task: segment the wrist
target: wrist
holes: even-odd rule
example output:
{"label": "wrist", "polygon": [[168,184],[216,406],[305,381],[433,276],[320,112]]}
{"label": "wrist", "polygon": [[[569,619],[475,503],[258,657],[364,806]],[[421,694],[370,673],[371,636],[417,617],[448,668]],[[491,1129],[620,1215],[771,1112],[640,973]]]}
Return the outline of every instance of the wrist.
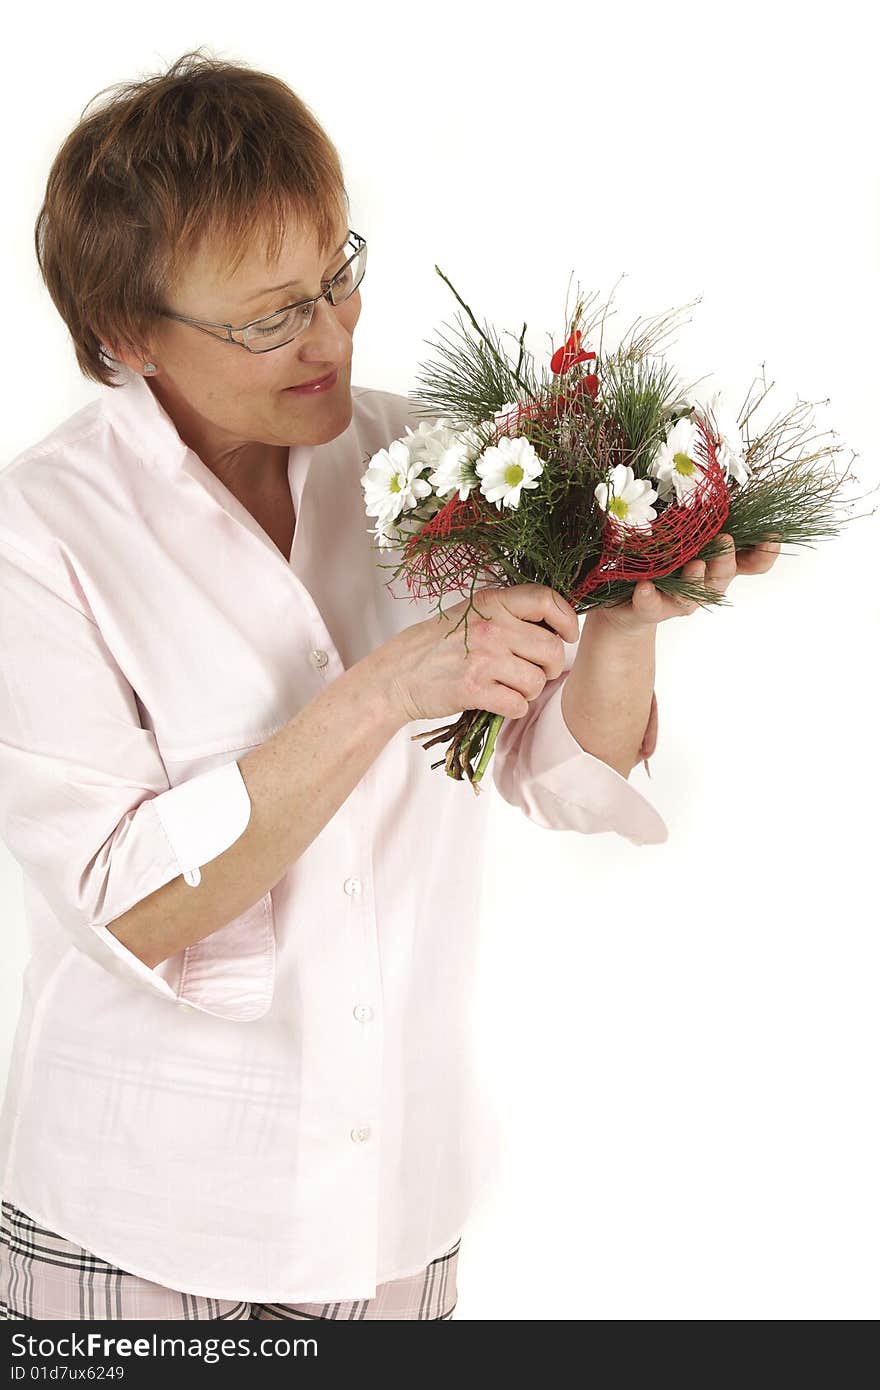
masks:
{"label": "wrist", "polygon": [[385,730],[389,737],[400,731],[409,721],[399,697],[394,671],[384,645],[367,655],[353,670],[358,670],[368,692],[377,723]]}
{"label": "wrist", "polygon": [[657,624],[653,622],[642,622],[634,618],[631,606],[627,604],[614,606],[595,606],[587,611],[585,627],[589,627],[592,636],[601,639],[606,635],[617,645],[637,648],[650,646],[656,638]]}

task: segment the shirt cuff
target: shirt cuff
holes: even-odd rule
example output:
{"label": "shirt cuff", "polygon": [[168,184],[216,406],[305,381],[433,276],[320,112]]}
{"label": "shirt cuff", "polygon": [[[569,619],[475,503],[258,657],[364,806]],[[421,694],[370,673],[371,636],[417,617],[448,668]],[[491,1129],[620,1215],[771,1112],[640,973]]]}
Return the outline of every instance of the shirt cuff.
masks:
{"label": "shirt cuff", "polygon": [[251,809],[250,798],[237,761],[232,761],[186,781],[156,796],[152,803],[177,859],[185,881],[192,886],[198,885],[201,879],[200,866],[217,857],[239,838],[248,825]]}
{"label": "shirt cuff", "polygon": [[501,795],[512,804],[519,806],[529,819],[546,829],[573,830],[586,834],[612,831],[635,844],[663,844],[669,837],[668,827],[654,806],[615,769],[582,748],[562,717],[561,699],[566,673],[556,679],[532,704],[532,713],[519,720],[504,721],[495,746],[494,762],[500,750],[502,756],[492,776]]}

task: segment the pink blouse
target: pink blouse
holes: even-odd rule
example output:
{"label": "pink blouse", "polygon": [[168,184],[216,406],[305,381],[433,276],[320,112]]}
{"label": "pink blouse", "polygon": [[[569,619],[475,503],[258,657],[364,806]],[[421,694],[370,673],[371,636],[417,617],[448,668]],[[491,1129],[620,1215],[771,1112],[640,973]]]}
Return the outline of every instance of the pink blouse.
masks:
{"label": "pink blouse", "polygon": [[[340,674],[403,628],[436,612],[436,599],[413,600],[369,535],[360,478],[372,453],[420,422],[406,396],[355,386],[351,425],[328,444],[290,447],[288,473],[298,524],[289,558],[188,446],[143,377],[120,367],[120,379],[0,472],[0,835],[23,872],[23,904],[31,948],[0,1125],[1,1193],[47,1226],[121,1268],[174,1289],[223,1299],[289,1301],[372,1298],[379,1283],[418,1271],[455,1241],[500,1152],[490,1096],[480,1093],[469,1066],[470,1007],[489,785],[538,826],[590,835],[610,831],[639,846],[667,840],[665,821],[637,788],[579,745],[561,717],[561,689],[577,647],[568,643],[566,671],[546,685],[524,718],[503,724],[481,795],[446,776],[412,734],[439,721],[405,727],[392,738],[329,823],[271,891],[211,935],[150,969],[109,930],[115,918],[179,874],[198,892],[199,869],[238,839],[249,822],[250,802],[237,760],[267,739]],[[643,754],[653,749],[654,705]]]}

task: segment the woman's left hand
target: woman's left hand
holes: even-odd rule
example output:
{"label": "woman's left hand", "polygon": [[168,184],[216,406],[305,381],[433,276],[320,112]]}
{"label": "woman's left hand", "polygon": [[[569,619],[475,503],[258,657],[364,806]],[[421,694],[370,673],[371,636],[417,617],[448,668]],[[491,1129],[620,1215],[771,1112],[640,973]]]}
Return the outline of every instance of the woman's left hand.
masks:
{"label": "woman's left hand", "polygon": [[[707,561],[693,560],[683,567],[682,577],[692,580],[703,580],[703,587],[724,593],[733,578],[739,574],[752,575],[766,573],[775,562],[780,550],[780,541],[764,540],[758,545],[737,551],[729,534],[721,533],[716,540],[725,546],[723,553]],[[627,632],[646,629],[669,618],[691,615],[701,604],[661,593],[652,583],[639,582],[635,587],[631,598],[626,604],[608,605],[594,610],[594,615]]]}

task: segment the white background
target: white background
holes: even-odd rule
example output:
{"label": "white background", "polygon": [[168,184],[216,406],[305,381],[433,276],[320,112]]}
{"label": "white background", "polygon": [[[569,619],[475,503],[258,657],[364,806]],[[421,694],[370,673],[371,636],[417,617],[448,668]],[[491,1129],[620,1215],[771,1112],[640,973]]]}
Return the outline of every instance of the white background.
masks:
{"label": "white background", "polygon": [[[733,580],[729,608],[664,622],[657,631],[658,746],[649,780],[640,764],[631,778],[664,815],[671,837],[662,847],[539,830],[495,794],[485,881],[476,1063],[494,1097],[506,1142],[501,1172],[464,1233],[456,1319],[866,1319],[878,1315],[877,782],[878,517],[876,496],[858,507],[870,514],[814,548],[787,546],[770,575]],[[192,47],[278,74],[309,104],[341,152],[355,227],[369,238],[370,261],[355,344],[354,383],[407,392],[459,307],[433,268],[436,262],[480,317],[517,335],[524,319],[535,351],[561,344],[568,279],[605,299],[623,271],[608,332],[703,296],[667,349],[687,382],[709,372],[737,409],[765,362],[771,415],[814,400],[817,431],[836,430],[865,492],[877,485],[878,183],[872,54],[864,5],[558,3],[552,6],[341,4],[259,10],[218,1],[145,7],[80,6],[55,14],[48,44],[39,9],[21,14],[15,65],[3,85],[5,464],[101,390],[80,377],[64,327],[37,275],[32,232],[52,158],[88,100],[108,84],[152,74]],[[0,1065],[5,1075],[26,953],[18,866],[0,847],[4,923]]]}

